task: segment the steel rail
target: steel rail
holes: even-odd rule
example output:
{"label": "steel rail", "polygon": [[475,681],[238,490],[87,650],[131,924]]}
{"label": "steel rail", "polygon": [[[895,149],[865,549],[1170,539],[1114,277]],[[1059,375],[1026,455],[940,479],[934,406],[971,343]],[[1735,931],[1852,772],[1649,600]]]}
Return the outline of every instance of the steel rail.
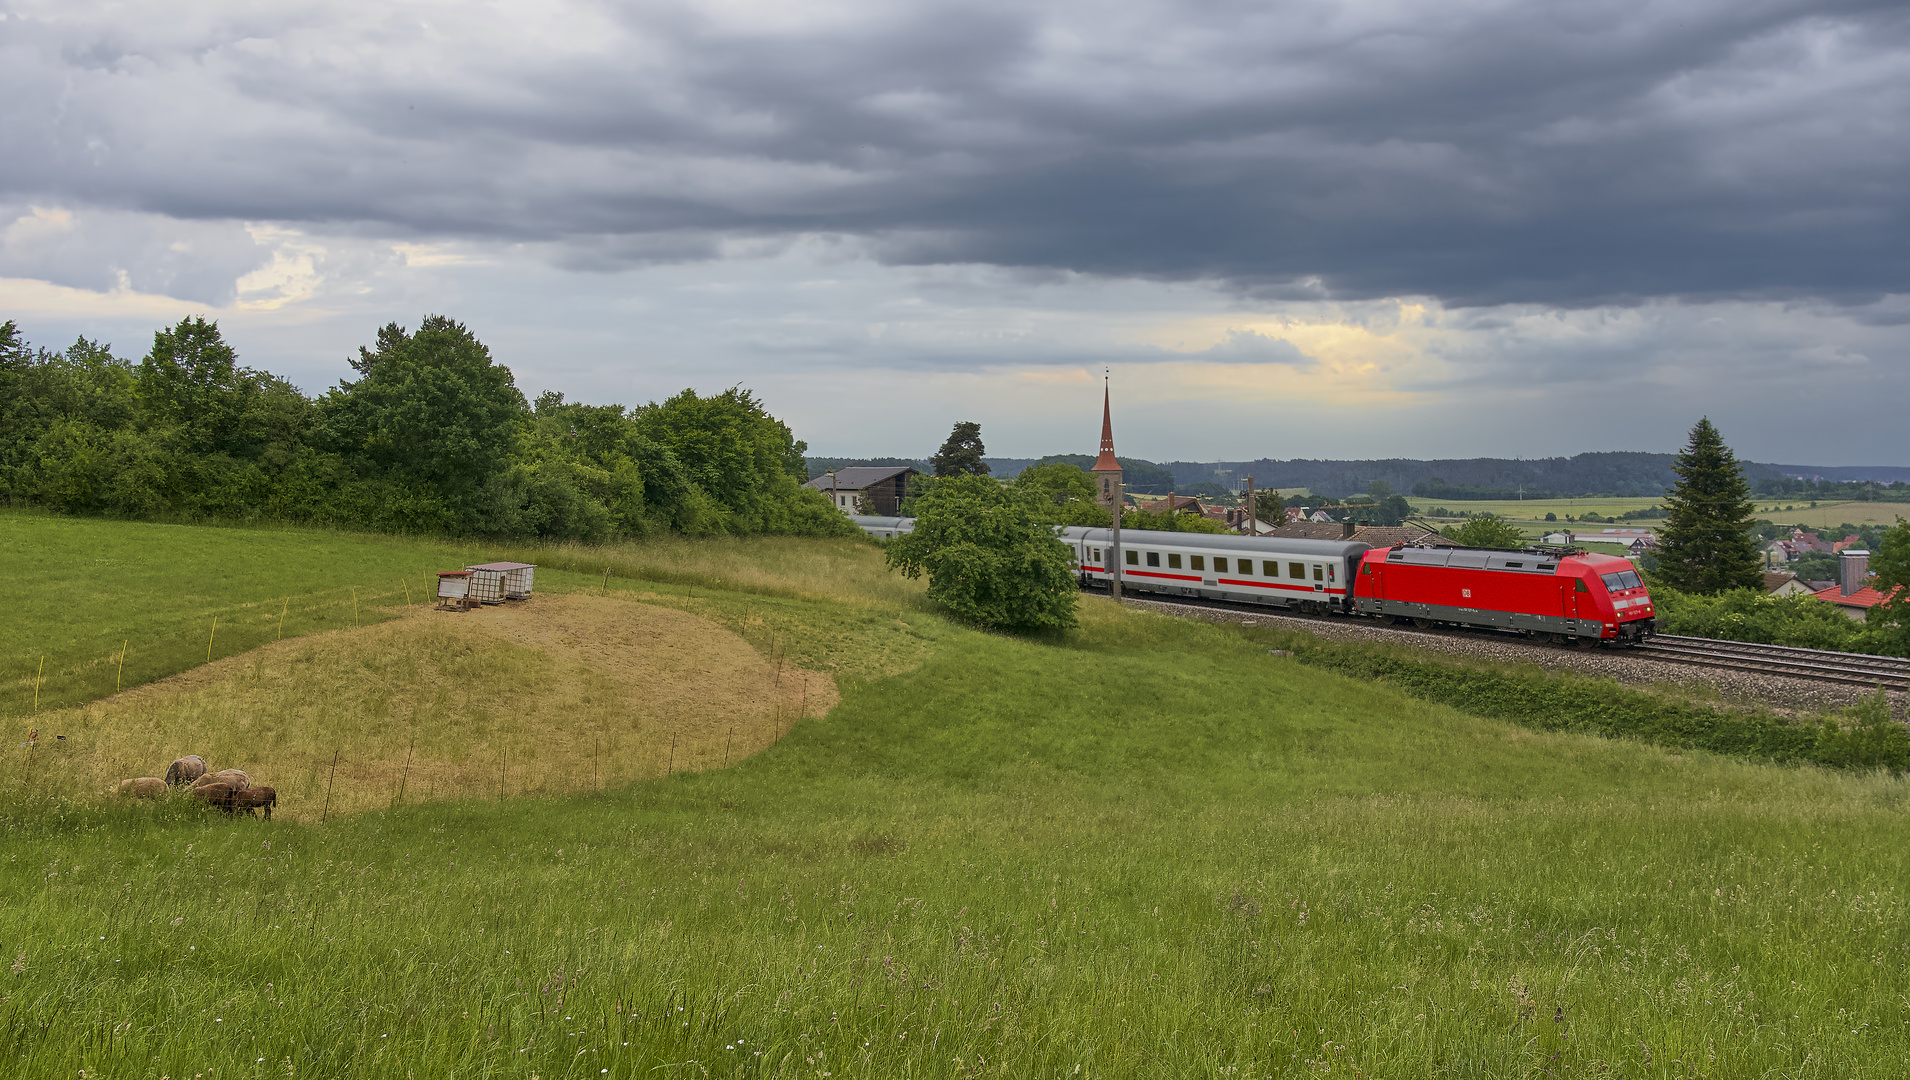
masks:
{"label": "steel rail", "polygon": [[1652,638],[1632,649],[1631,654],[1665,661],[1866,686],[1881,686],[1901,690],[1910,689],[1910,662],[1886,657],[1675,636]]}

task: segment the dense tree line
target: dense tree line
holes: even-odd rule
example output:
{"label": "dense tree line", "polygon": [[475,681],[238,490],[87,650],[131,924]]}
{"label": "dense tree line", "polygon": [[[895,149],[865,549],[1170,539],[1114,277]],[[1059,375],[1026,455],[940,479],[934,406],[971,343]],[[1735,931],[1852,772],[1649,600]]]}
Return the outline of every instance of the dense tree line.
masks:
{"label": "dense tree line", "polygon": [[805,445],[743,388],[703,397],[688,389],[666,401],[633,408],[571,404],[555,392],[528,403],[508,370],[463,324],[429,315],[412,331],[391,323],[350,362],[356,376],[313,398],[274,374],[242,366],[214,323],[193,317],[156,333],[151,351],[135,363],[83,338],[64,350],[33,349],[10,320],[0,325],[0,500],[66,513],[183,520],[279,520],[389,531],[531,537],[595,542],[656,533],[849,535],[855,530],[819,493],[803,489]]}

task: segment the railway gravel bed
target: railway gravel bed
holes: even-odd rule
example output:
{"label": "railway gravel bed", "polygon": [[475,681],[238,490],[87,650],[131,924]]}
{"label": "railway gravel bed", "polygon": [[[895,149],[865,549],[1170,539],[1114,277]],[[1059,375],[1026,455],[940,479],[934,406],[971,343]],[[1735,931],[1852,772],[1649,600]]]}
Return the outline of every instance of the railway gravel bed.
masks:
{"label": "railway gravel bed", "polygon": [[[1668,686],[1715,690],[1724,704],[1746,707],[1763,706],[1788,717],[1844,707],[1873,691],[1856,686],[1816,681],[1800,677],[1690,665],[1670,659],[1627,655],[1623,649],[1599,648],[1574,649],[1531,642],[1507,635],[1447,629],[1424,630],[1372,624],[1344,617],[1315,617],[1229,607],[1215,607],[1127,596],[1124,602],[1151,607],[1182,617],[1301,630],[1331,642],[1368,642],[1425,649],[1430,651],[1611,678],[1631,686]],[[1890,692],[1893,717],[1910,720],[1910,693]]]}

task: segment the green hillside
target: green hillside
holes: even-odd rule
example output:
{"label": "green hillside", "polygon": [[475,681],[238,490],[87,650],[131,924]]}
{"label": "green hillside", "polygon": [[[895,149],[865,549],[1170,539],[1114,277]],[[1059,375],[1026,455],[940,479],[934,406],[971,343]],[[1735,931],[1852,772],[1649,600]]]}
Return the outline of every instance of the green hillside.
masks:
{"label": "green hillside", "polygon": [[[127,804],[73,789],[23,747],[0,766],[0,960],[0,1051],[18,1076],[690,1077],[695,1076],[1900,1076],[1910,1062],[1904,784],[1894,777],[1768,766],[1492,721],[1267,653],[1291,634],[1177,621],[1085,599],[1082,630],[1066,638],[1020,640],[950,625],[859,542],[786,540],[543,551],[540,590],[687,614],[730,628],[771,659],[835,675],[842,701],[741,762],[541,798],[439,790],[324,823],[216,819],[181,801]],[[30,569],[6,618],[10,724],[119,714],[77,683],[37,717],[18,690],[36,639],[77,672],[96,643],[148,626],[181,638],[203,610],[247,610],[272,595],[256,572],[200,572],[185,600],[149,565],[191,548],[212,568],[285,545],[303,569],[293,601],[437,567],[457,549],[314,534],[189,529],[0,515],[0,553]],[[355,629],[313,620],[308,665],[366,663],[362,654],[321,644],[436,625],[385,600],[396,622]],[[278,675],[248,656],[202,675],[237,687]],[[377,670],[397,703],[424,685],[390,664]],[[99,550],[116,552],[110,575],[73,564]],[[138,722],[169,723],[164,696]]]}

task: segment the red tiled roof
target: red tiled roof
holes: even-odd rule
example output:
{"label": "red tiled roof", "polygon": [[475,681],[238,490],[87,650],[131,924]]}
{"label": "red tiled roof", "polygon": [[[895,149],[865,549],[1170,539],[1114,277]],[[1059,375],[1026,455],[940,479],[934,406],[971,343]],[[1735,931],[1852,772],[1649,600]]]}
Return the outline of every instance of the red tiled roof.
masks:
{"label": "red tiled roof", "polygon": [[1873,587],[1866,587],[1846,596],[1841,594],[1841,586],[1833,586],[1814,593],[1815,598],[1843,606],[1869,609],[1885,602],[1889,597]]}

